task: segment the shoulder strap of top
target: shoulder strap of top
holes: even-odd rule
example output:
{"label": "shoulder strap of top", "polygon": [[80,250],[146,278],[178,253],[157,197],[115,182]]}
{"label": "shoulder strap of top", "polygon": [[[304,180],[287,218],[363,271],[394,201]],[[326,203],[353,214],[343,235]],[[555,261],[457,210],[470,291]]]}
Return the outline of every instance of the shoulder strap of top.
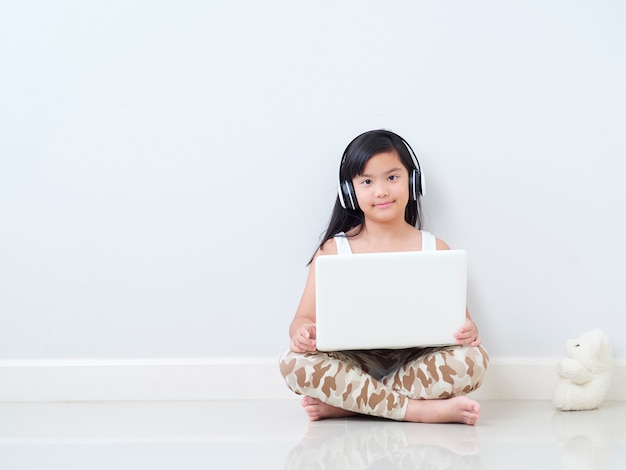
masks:
{"label": "shoulder strap of top", "polygon": [[436,251],[436,237],[430,233],[422,230],[421,232],[422,234],[422,251]]}
{"label": "shoulder strap of top", "polygon": [[352,254],[351,247],[350,247],[348,239],[344,233],[341,232],[334,236],[334,238],[337,248],[337,253],[340,255],[348,255]]}

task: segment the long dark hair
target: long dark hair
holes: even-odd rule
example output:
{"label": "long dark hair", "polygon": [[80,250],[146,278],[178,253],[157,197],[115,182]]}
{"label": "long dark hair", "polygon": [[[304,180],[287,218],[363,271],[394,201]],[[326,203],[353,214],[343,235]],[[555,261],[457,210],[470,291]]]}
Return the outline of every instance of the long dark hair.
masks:
{"label": "long dark hair", "polygon": [[[344,152],[341,160],[339,172],[339,181],[351,181],[355,177],[361,174],[369,159],[380,153],[394,151],[398,154],[402,163],[410,173],[414,170],[418,170],[411,155],[413,151],[409,145],[403,138],[391,131],[380,129],[365,132],[358,136],[349,143]],[[354,210],[343,208],[338,196],[337,196],[328,226],[318,247],[319,250],[330,239],[341,232],[345,233],[358,226],[362,227],[365,220],[363,211],[359,208]],[[421,230],[422,227],[420,198],[418,193],[417,200],[409,200],[405,210],[405,221]]]}

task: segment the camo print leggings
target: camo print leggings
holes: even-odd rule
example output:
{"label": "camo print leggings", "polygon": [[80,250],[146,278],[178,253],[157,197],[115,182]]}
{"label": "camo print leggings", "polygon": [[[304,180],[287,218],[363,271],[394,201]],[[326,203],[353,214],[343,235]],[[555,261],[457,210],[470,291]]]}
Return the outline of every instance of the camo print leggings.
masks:
{"label": "camo print leggings", "polygon": [[483,347],[459,346],[440,348],[415,348],[409,349],[296,353],[288,349],[280,358],[280,370],[289,388],[297,394],[310,396],[330,405],[354,412],[403,421],[409,399],[441,399],[469,393],[479,387],[488,367],[489,356]]}

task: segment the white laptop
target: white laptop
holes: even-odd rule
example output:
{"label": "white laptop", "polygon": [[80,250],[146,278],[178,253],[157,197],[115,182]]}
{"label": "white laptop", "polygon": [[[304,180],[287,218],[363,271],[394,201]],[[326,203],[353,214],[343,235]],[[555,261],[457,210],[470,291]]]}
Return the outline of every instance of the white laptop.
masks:
{"label": "white laptop", "polygon": [[320,256],[316,259],[316,306],[317,348],[321,351],[422,347],[455,344],[454,333],[465,323],[467,276],[467,253],[463,250],[443,250],[437,251],[403,252]]}

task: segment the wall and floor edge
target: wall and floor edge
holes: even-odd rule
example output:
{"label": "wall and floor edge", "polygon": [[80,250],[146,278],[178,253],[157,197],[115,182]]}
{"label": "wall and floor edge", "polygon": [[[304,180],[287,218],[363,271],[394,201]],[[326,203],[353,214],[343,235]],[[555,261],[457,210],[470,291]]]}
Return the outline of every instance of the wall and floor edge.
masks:
{"label": "wall and floor edge", "polygon": [[[69,402],[100,401],[187,401],[191,400],[294,399],[298,397],[287,389],[278,370],[278,358],[258,358],[132,359],[30,360],[0,360],[0,402]],[[556,378],[555,366],[559,359],[545,358],[492,358],[489,371],[481,388],[470,395],[476,400],[551,400]],[[626,400],[626,359],[617,359],[614,363],[611,385],[606,397],[607,401]]]}

